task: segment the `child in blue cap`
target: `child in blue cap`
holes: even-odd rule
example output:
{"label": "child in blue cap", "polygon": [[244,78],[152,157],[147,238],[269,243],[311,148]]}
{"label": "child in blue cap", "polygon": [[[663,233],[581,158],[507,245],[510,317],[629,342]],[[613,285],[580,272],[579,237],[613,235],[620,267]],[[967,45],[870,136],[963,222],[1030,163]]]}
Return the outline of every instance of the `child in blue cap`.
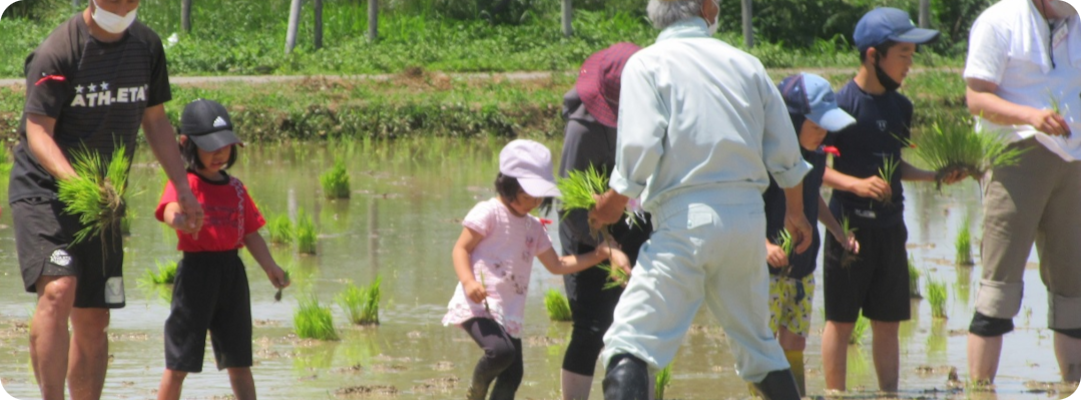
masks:
{"label": "child in blue cap", "polygon": [[[901,181],[934,181],[934,172],[916,168],[901,159],[902,140],[909,139],[913,110],[912,102],[897,91],[909,71],[917,45],[934,41],[940,33],[933,30],[916,28],[906,12],[893,8],[877,8],[864,15],[855,28],[854,41],[859,50],[861,64],[856,77],[837,93],[839,107],[856,118],[856,123],[833,136],[833,144],[842,156],[834,159],[833,166],[824,173],[824,183],[834,189],[829,206],[833,215],[849,219],[861,244],[860,256],[851,262],[843,262],[845,247],[833,237],[826,240],[823,271],[826,323],[822,341],[823,366],[828,390],[845,390],[846,358],[849,337],[860,313],[871,320],[874,360],[880,391],[894,392],[898,389],[899,367],[898,329],[901,321],[910,319],[909,286],[906,249],[907,231],[903,218],[904,203]],[[878,173],[887,165],[896,165],[896,172],[884,179]],[[945,179],[946,184],[958,181],[964,176],[956,174]]]}
{"label": "child in blue cap", "polygon": [[[781,247],[779,238],[783,230],[786,210],[785,192],[771,179],[770,186],[763,195],[767,225],[766,233],[767,261],[770,274],[770,326],[785,352],[801,395],[807,394],[804,377],[803,354],[810,329],[812,297],[816,285],[814,275],[820,242],[818,230],[812,229],[812,245],[806,252],[788,255]],[[835,239],[851,252],[858,253],[858,242],[846,233],[828,208],[820,193],[823,175],[826,169],[826,153],[835,153],[832,148],[825,148],[822,144],[828,132],[837,132],[855,123],[855,118],[838,108],[833,91],[828,81],[818,75],[802,73],[786,77],[778,86],[797,134],[803,158],[814,167],[803,179],[803,194],[804,214],[808,221],[818,220],[824,224]]]}

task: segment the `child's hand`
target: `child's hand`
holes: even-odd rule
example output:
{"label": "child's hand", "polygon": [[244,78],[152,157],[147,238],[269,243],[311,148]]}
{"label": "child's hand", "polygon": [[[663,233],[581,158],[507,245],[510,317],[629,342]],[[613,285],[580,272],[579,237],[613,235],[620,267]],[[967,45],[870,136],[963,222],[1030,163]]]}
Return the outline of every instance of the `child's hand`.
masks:
{"label": "child's hand", "polygon": [[774,268],[782,268],[789,265],[788,257],[780,246],[774,244],[767,241],[766,243],[767,253],[767,263]]}
{"label": "child's hand", "polygon": [[631,274],[632,266],[627,255],[619,249],[614,248],[610,250],[610,255],[609,259],[611,264],[613,268],[619,268],[625,272],[628,276]]}
{"label": "child's hand", "polygon": [[463,283],[463,289],[466,295],[472,302],[476,303],[480,303],[486,299],[487,295],[485,287],[481,283],[474,280],[467,283]]}
{"label": "child's hand", "polygon": [[883,200],[892,196],[892,190],[888,182],[885,182],[880,176],[872,176],[867,178],[861,179],[852,188],[852,193],[853,193],[861,197],[879,200]]}
{"label": "child's hand", "polygon": [[289,286],[291,282],[290,282],[282,268],[276,264],[274,264],[268,268],[265,268],[264,271],[272,284],[276,288],[281,289]]}
{"label": "child's hand", "polygon": [[855,235],[847,235],[847,236],[843,233],[831,232],[835,239],[841,244],[844,249],[850,253],[855,254],[859,254],[860,247],[859,243],[856,239]]}

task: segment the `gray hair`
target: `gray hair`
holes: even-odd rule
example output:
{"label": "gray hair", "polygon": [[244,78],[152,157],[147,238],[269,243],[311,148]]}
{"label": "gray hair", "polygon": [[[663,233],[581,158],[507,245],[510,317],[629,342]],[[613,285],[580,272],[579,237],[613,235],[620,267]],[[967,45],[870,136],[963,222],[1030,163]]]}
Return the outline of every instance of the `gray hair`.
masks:
{"label": "gray hair", "polygon": [[700,17],[703,3],[705,1],[713,1],[715,5],[719,5],[719,0],[649,0],[647,8],[647,14],[654,27],[662,30],[675,23],[681,20],[694,17]]}

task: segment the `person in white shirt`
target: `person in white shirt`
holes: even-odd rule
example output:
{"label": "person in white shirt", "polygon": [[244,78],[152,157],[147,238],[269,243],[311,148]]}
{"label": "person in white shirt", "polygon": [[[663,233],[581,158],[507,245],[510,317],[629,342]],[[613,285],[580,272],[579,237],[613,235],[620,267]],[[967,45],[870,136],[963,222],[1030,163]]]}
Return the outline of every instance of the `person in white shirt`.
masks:
{"label": "person in white shirt", "polygon": [[603,384],[606,399],[645,399],[648,394],[648,373],[670,364],[698,308],[705,302],[725,330],[737,363],[736,372],[744,380],[755,384],[767,399],[799,399],[797,388],[784,353],[769,328],[768,277],[765,267],[765,220],[762,196],[772,176],[787,193],[786,227],[796,239],[801,253],[810,246],[811,228],[802,212],[801,180],[812,167],[803,160],[784,100],[758,59],[710,36],[715,32],[720,9],[716,0],[650,0],[646,11],[655,27],[662,30],[655,44],[636,53],[628,61],[622,74],[615,169],[609,182],[612,189],[600,197],[590,217],[596,225],[618,222],[629,198],[641,197],[644,209],[652,213],[655,231],[642,248],[635,270],[614,312],[614,322],[604,337],[606,374]]}
{"label": "person in white shirt", "polygon": [[983,12],[970,30],[969,51],[965,71],[967,104],[983,134],[1003,135],[1011,141],[1010,146],[1027,150],[1015,166],[994,168],[985,187],[982,250],[984,268],[968,338],[968,357],[971,380],[990,384],[995,377],[1002,348],[1002,335],[1014,329],[1012,319],[1020,311],[1025,266],[1034,240],[1039,252],[1041,274],[1049,293],[1048,327],[1055,332],[1054,346],[1063,380],[1073,382],[1081,380],[1081,293],[1081,270],[1076,266],[1081,257],[1081,165],[1081,51],[1081,20],[1072,5],[1058,0],[1002,0]]}

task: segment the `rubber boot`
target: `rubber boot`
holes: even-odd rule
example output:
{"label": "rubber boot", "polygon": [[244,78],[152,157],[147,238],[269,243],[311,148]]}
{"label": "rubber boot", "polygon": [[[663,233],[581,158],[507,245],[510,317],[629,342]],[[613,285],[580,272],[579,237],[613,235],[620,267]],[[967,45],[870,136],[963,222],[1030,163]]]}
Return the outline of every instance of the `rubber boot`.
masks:
{"label": "rubber boot", "polygon": [[763,399],[768,400],[800,400],[800,395],[792,373],[789,368],[784,370],[778,370],[770,372],[762,381],[754,385]]}
{"label": "rubber boot", "polygon": [[487,393],[488,389],[488,385],[487,385],[474,381],[468,389],[467,388],[466,400],[485,400]]}
{"label": "rubber boot", "polygon": [[798,389],[801,397],[806,395],[805,376],[804,362],[803,355],[804,355],[803,351],[797,350],[789,350],[784,352],[788,361]]}
{"label": "rubber boot", "polygon": [[602,385],[605,400],[649,400],[649,376],[647,366],[645,362],[629,354],[620,354],[613,357],[610,362]]}

